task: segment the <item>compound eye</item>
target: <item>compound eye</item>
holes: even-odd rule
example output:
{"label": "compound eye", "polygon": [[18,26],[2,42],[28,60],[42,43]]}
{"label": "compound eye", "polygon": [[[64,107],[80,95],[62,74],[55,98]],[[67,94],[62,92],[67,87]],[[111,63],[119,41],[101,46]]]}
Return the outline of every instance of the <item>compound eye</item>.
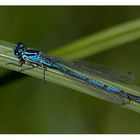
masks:
{"label": "compound eye", "polygon": [[17,57],[19,54],[19,52],[15,51],[14,53]]}
{"label": "compound eye", "polygon": [[19,54],[16,50],[15,54],[18,55]]}

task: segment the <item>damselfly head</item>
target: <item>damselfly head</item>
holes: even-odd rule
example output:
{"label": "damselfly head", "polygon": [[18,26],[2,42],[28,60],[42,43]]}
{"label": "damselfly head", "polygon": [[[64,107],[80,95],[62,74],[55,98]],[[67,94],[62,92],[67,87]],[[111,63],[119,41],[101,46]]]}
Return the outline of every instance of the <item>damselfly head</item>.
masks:
{"label": "damselfly head", "polygon": [[25,49],[26,48],[24,44],[22,42],[18,42],[17,45],[13,50],[14,53],[16,57],[21,58],[22,57],[22,53]]}

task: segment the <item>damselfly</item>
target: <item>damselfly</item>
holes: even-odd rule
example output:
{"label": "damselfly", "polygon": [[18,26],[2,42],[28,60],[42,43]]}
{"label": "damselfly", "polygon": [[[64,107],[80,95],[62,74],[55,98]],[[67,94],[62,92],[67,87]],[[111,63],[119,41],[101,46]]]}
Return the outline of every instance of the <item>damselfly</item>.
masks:
{"label": "damselfly", "polygon": [[[19,59],[19,63],[21,67],[24,63],[30,64],[28,65],[32,66],[25,69],[21,69],[20,71],[23,71],[37,67],[42,68],[43,72],[43,78],[45,81],[45,72],[48,68],[57,70],[63,74],[68,78],[74,81],[76,85],[77,83],[83,87],[89,89],[102,97],[102,99],[118,104],[122,105],[127,103],[132,100],[133,101],[140,103],[140,97],[133,95],[122,90],[117,87],[113,86],[107,82],[105,82],[99,79],[105,79],[114,82],[125,82],[131,80],[133,77],[130,72],[126,73],[122,72],[119,70],[112,67],[104,66],[105,65],[95,64],[91,65],[90,63],[79,61],[72,60],[70,59],[52,55],[45,53],[42,52],[38,50],[27,47],[22,43],[20,41],[15,48],[13,50],[14,55]],[[100,78],[98,79],[94,77],[98,77]],[[12,63],[7,63],[10,64],[14,64]]]}

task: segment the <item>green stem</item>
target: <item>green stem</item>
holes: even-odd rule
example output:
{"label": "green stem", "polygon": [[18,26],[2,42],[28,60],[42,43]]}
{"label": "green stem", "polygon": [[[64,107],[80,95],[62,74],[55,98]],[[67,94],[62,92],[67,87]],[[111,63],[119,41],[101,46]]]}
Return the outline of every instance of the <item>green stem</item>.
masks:
{"label": "green stem", "polygon": [[[89,56],[89,55],[98,53],[104,50],[106,50],[137,39],[140,38],[140,20],[134,20],[136,21],[126,23],[124,24],[96,34],[86,38],[80,40],[65,47],[59,49],[52,52],[53,53],[61,55],[64,55],[68,57],[77,58],[83,58]],[[82,87],[77,84],[73,83],[73,81],[68,79],[62,74],[59,72],[54,70],[48,69],[46,72],[46,80],[76,90],[93,96],[97,96],[90,90],[86,89]],[[15,45],[11,43],[0,40],[0,66],[3,67],[13,70],[17,71],[21,69],[22,68],[12,65],[5,65],[5,64],[10,62],[14,63],[18,63],[18,59],[17,59],[13,56],[13,52],[12,50]],[[125,91],[134,95],[140,96],[140,91],[139,87],[132,85],[116,83],[110,83],[113,84],[117,87],[124,90]],[[42,71],[40,68],[36,68],[31,70],[25,71],[23,73],[42,79],[43,79],[42,75]],[[132,110],[138,112],[140,112],[140,104],[134,102],[130,102],[130,104],[127,104],[122,107],[124,107]],[[25,65],[22,67],[25,68],[29,66]]]}
{"label": "green stem", "polygon": [[112,48],[117,47],[120,45],[136,40],[140,38],[140,19],[132,21],[110,28],[95,34],[86,37],[62,47],[58,49],[53,51],[54,54],[57,54],[62,55],[76,59],[84,58],[91,55],[96,54],[101,52]]}

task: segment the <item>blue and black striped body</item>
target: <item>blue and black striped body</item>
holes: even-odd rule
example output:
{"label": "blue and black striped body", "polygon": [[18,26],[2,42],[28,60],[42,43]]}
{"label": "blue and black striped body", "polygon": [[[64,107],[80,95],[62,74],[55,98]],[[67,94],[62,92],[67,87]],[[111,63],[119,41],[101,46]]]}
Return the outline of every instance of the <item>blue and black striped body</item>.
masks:
{"label": "blue and black striped body", "polygon": [[77,71],[72,70],[71,68],[66,65],[61,65],[61,62],[58,62],[54,60],[47,54],[45,54],[41,52],[38,50],[27,48],[22,43],[18,43],[16,48],[14,49],[14,53],[18,58],[21,64],[25,63],[25,62],[31,65],[40,67],[45,68],[49,67],[50,68],[55,69],[59,71],[64,74],[82,81],[83,82],[84,82],[88,85],[92,86],[98,89],[108,92],[108,94],[115,94],[119,96],[120,98],[124,98],[130,100],[132,100],[136,102],[140,103],[140,98],[138,97],[125,92],[124,91],[112,86],[110,86],[100,81],[98,81],[92,78],[87,77],[84,75],[83,75]]}

